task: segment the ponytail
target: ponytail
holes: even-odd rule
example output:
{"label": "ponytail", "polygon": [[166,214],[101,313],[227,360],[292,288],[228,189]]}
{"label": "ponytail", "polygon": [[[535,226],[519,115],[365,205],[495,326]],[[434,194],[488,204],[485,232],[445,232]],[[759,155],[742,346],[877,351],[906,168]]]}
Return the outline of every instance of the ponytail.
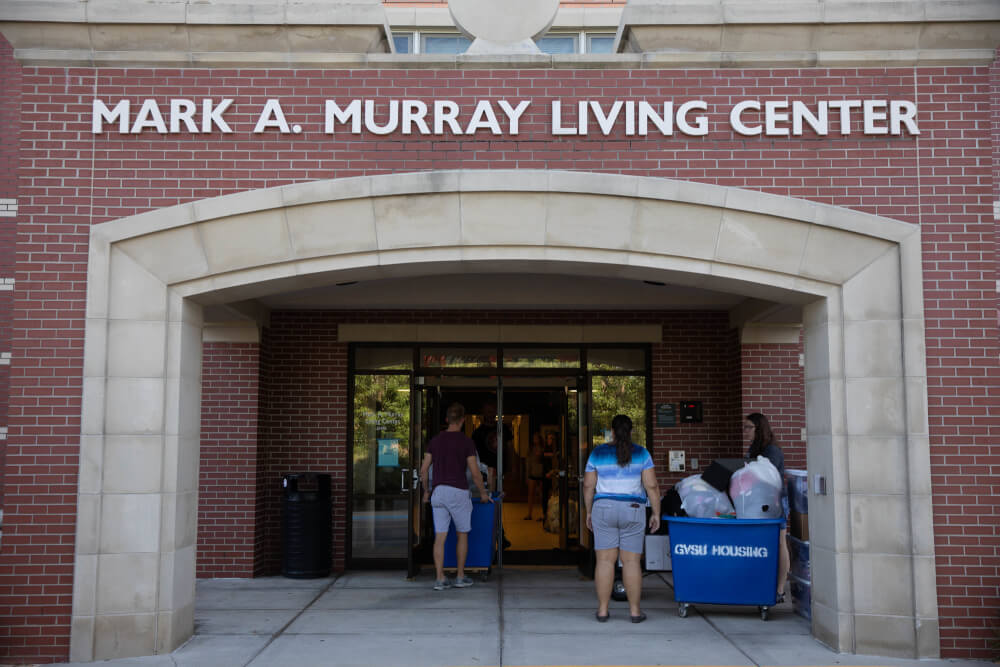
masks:
{"label": "ponytail", "polygon": [[627,466],[631,462],[632,456],[632,447],[631,434],[633,426],[632,420],[626,415],[620,414],[614,417],[611,424],[613,433],[613,440],[616,450],[617,463],[621,467]]}

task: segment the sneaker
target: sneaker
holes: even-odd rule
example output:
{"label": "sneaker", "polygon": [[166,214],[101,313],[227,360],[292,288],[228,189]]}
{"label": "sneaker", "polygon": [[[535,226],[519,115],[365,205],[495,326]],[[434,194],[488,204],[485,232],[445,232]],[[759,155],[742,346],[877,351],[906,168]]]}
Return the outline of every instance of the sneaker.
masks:
{"label": "sneaker", "polygon": [[452,584],[448,579],[443,579],[445,580],[440,580],[436,581],[432,590],[439,591],[445,590],[451,588]]}
{"label": "sneaker", "polygon": [[453,586],[457,588],[461,588],[468,587],[473,585],[473,580],[469,577],[466,576],[455,580]]}

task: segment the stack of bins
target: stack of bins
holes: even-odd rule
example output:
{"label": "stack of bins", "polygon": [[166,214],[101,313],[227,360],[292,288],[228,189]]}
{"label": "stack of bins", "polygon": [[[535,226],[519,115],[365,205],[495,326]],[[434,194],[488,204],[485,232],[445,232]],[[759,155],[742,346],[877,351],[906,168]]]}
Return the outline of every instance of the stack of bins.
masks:
{"label": "stack of bins", "polygon": [[808,478],[807,471],[786,469],[786,474],[788,481],[788,497],[791,514],[788,535],[788,543],[790,559],[789,585],[794,611],[806,618],[811,618],[811,581],[808,524]]}

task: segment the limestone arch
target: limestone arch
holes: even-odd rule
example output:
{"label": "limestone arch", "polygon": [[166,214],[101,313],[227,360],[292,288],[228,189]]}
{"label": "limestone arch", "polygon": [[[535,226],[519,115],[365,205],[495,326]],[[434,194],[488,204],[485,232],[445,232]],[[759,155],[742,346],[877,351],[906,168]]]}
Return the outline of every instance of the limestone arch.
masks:
{"label": "limestone arch", "polygon": [[477,170],[386,175],[304,183],[193,202],[98,225],[92,228],[89,263],[77,537],[71,645],[71,659],[86,660],[169,652],[193,632],[202,306],[310,286],[358,271],[401,277],[427,271],[498,270],[520,265],[539,270],[615,273],[756,295],[804,306],[809,471],[826,476],[830,493],[810,500],[814,636],[840,651],[916,657],[935,657],[939,650],[933,546],[919,227],[827,205],[731,188],[653,178],[571,172]]}

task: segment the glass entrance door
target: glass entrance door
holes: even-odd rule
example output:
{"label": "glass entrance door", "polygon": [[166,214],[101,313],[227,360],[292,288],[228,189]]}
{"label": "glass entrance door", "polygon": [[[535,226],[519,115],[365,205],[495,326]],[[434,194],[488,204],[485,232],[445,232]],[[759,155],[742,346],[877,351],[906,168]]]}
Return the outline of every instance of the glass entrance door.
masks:
{"label": "glass entrance door", "polygon": [[353,457],[351,544],[351,562],[365,561],[373,565],[382,564],[400,566],[407,561],[410,551],[410,497],[412,488],[411,433],[411,390],[409,374],[383,374],[377,375],[355,374],[353,390]]}
{"label": "glass entrance door", "polygon": [[[351,484],[350,565],[357,567],[406,567],[412,577],[429,559],[434,536],[430,512],[418,491],[417,475],[428,441],[443,428],[444,411],[452,401],[466,406],[468,436],[484,424],[496,425],[493,455],[486,454],[498,471],[495,487],[507,493],[499,513],[508,536],[510,563],[575,563],[579,552],[589,550],[591,537],[585,526],[581,479],[591,448],[610,438],[610,418],[621,412],[633,417],[635,442],[646,446],[648,435],[649,370],[647,349],[641,347],[579,346],[384,346],[359,344],[351,351]],[[529,468],[536,437],[544,442],[544,475],[536,463]]]}

